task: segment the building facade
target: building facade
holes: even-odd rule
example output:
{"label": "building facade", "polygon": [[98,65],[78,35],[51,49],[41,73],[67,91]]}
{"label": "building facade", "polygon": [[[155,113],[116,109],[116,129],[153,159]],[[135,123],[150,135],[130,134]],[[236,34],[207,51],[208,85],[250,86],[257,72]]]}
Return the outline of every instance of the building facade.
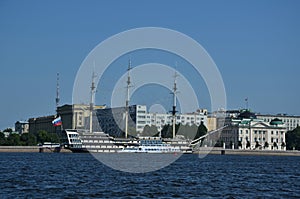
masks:
{"label": "building facade", "polygon": [[[137,134],[142,133],[144,128],[146,125],[151,126],[153,125],[156,126],[158,131],[161,131],[164,126],[168,124],[171,125],[172,123],[173,117],[171,114],[155,113],[151,113],[147,112],[147,107],[144,105],[133,105],[129,107],[129,123],[128,121],[129,130],[133,131]],[[113,135],[117,134],[118,135],[124,131],[125,127],[125,107],[120,107],[118,108],[114,108],[98,109],[96,113],[98,120],[100,124],[100,129],[106,133]],[[176,124],[191,125],[195,125],[199,126],[202,122],[207,126],[207,112],[199,110],[194,113],[180,114],[176,114]]]}
{"label": "building facade", "polygon": [[29,133],[36,134],[34,135],[38,134],[39,131],[43,130],[48,132],[49,133],[56,133],[56,129],[57,129],[54,125],[53,127],[52,121],[57,117],[54,115],[50,115],[52,116],[47,116],[34,118],[30,118],[28,121],[29,125]]}
{"label": "building facade", "polygon": [[29,133],[29,122],[27,121],[17,121],[15,124],[15,131],[19,132],[20,133],[18,134]]}
{"label": "building facade", "polygon": [[[94,106],[92,128],[93,131],[102,131],[111,135],[118,136],[122,134],[125,130],[125,107],[110,108],[106,108],[103,106]],[[153,125],[157,127],[158,131],[161,131],[164,126],[172,123],[173,118],[171,114],[153,113],[148,113],[146,105],[133,105],[129,107],[129,122],[128,120],[129,131],[134,132],[134,134],[138,134],[142,133],[144,128],[146,125],[151,126]],[[57,115],[61,116],[62,122],[62,126],[57,128],[69,129],[83,129],[88,130],[90,122],[90,105],[83,105],[75,104],[73,105],[64,105],[57,108]],[[50,116],[33,118],[29,118],[29,129],[30,133],[37,133],[41,130],[44,130],[50,133],[58,132],[56,127],[53,126],[52,121],[58,116],[54,115]],[[176,115],[176,124],[190,125],[195,125],[199,126],[202,122],[207,126],[207,112],[204,108],[193,113],[179,114]]]}
{"label": "building facade", "polygon": [[283,124],[284,122],[286,126],[288,131],[290,131],[294,129],[298,126],[300,126],[300,116],[292,116],[284,114],[272,115],[265,115],[259,114],[258,113],[257,118],[261,119],[266,122],[269,122],[274,119],[277,118],[281,120],[282,120]]}
{"label": "building facade", "polygon": [[231,118],[228,120],[226,125],[228,125],[222,132],[220,139],[220,141],[224,143],[227,148],[244,149],[253,149],[276,150],[285,150],[286,143],[285,138],[286,131],[287,129],[285,124],[280,119],[276,118],[267,123],[261,119],[257,119],[255,115],[248,112],[240,113],[240,116],[236,118]]}
{"label": "building facade", "polygon": [[[57,108],[57,113],[62,119],[63,128],[66,129],[89,129],[90,105],[80,104],[76,104],[70,105],[66,104]],[[100,106],[96,105],[95,107],[94,105],[94,110],[102,109],[106,107],[104,106]],[[94,117],[93,121],[93,126],[97,126],[94,123],[96,121]],[[96,114],[94,113],[93,113],[93,117]]]}

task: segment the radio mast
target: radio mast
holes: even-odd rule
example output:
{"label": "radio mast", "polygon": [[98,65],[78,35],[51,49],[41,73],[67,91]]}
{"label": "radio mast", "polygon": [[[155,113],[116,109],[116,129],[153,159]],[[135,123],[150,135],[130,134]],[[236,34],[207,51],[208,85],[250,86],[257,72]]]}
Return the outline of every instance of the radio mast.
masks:
{"label": "radio mast", "polygon": [[56,113],[58,111],[59,101],[60,103],[59,90],[59,73],[57,73],[57,77],[56,88],[56,100],[55,98],[56,104]]}

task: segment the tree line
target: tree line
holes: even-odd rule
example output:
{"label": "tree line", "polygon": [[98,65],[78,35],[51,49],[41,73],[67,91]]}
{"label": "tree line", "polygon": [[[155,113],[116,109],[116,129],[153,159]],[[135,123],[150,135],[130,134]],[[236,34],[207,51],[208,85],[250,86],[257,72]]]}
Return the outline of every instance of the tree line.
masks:
{"label": "tree line", "polygon": [[294,130],[290,131],[289,130],[286,134],[286,146],[287,150],[300,150],[300,126],[297,126]]}
{"label": "tree line", "polygon": [[[20,135],[21,134],[13,133],[14,132],[10,129],[6,129],[2,132],[0,132],[0,146],[34,146],[38,144],[39,143],[49,142],[56,143],[60,143],[59,138],[57,134],[49,133],[46,131],[42,130],[37,133],[37,135],[36,135],[29,133],[24,133]],[[9,133],[9,137],[5,137],[5,133],[3,132],[7,132]]]}
{"label": "tree line", "polygon": [[[184,138],[189,139],[191,140],[196,139],[206,134],[207,133],[207,129],[203,122],[200,122],[202,123],[198,126],[194,124],[190,126],[191,125],[176,124],[175,127],[175,134],[178,135],[184,136]],[[164,138],[172,138],[173,136],[173,126],[169,124],[165,125],[164,125],[160,133],[158,131],[157,127],[153,125],[151,126],[147,125],[145,126],[141,135],[144,136],[159,136],[159,134],[161,134],[161,137]]]}

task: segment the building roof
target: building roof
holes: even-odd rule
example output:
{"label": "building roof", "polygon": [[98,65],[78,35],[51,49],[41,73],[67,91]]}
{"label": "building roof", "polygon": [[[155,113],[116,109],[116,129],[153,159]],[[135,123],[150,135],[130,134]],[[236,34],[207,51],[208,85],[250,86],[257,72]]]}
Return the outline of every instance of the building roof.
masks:
{"label": "building roof", "polygon": [[16,124],[18,123],[21,124],[29,124],[29,122],[27,121],[17,121]]}
{"label": "building roof", "polygon": [[248,110],[247,110],[243,112],[238,115],[238,118],[241,119],[256,119],[256,117],[255,113],[251,112]]}
{"label": "building roof", "polygon": [[281,125],[285,123],[281,122],[283,121],[277,118],[276,118],[272,120],[271,119],[270,125]]}

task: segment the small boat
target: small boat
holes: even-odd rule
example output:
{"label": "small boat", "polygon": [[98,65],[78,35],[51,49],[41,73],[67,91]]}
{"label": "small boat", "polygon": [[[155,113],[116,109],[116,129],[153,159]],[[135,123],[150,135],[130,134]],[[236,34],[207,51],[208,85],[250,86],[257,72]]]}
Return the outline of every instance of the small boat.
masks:
{"label": "small boat", "polygon": [[61,145],[58,143],[45,142],[42,144],[38,144],[39,148],[39,152],[45,152],[45,150],[47,150],[51,152],[58,152],[56,153],[60,152],[61,148]]}
{"label": "small boat", "polygon": [[170,145],[170,144],[163,143],[162,140],[150,139],[143,139],[139,141],[139,145],[135,146],[128,146],[117,152],[122,153],[179,153],[181,152],[179,148],[180,147],[175,147]]}

